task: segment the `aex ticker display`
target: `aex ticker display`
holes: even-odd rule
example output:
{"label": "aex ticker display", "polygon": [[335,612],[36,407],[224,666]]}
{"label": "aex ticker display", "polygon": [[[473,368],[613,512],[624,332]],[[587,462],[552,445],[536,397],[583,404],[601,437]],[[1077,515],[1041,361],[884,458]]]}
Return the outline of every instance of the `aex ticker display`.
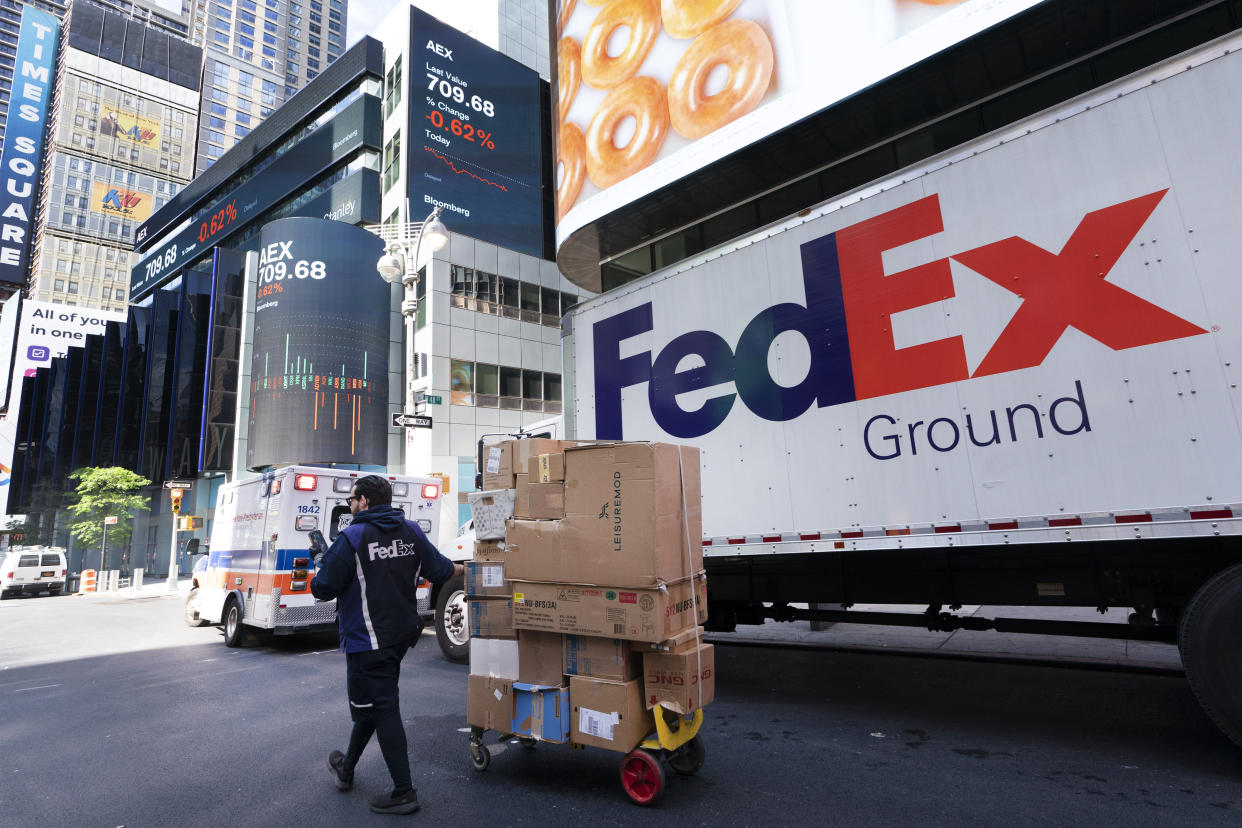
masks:
{"label": "aex ticker display", "polygon": [[411,32],[409,178],[411,221],[419,221],[437,205],[442,207],[442,219],[451,230],[537,257],[543,255],[539,78],[533,71],[413,7]]}

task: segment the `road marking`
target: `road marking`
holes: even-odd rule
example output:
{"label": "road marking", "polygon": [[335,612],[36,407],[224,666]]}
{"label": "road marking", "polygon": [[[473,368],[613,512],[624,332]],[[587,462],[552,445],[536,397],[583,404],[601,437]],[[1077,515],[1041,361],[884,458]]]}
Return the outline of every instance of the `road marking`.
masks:
{"label": "road marking", "polygon": [[202,681],[206,678],[213,678],[220,676],[258,669],[263,665],[253,665],[255,666],[246,667],[233,670],[229,670],[213,672],[208,676],[193,676],[161,682],[154,683],[140,686],[134,689],[150,689],[150,688],[192,681]]}
{"label": "road marking", "polygon": [[57,684],[43,685],[34,687],[22,688],[12,691],[15,692],[24,692],[33,690],[53,688],[54,687],[62,686],[62,684],[58,683]]}

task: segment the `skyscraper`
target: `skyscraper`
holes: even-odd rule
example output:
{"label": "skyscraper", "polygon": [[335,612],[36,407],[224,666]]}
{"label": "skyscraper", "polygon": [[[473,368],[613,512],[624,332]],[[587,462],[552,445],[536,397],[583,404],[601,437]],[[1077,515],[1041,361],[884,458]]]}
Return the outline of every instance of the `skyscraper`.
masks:
{"label": "skyscraper", "polygon": [[30,257],[27,296],[36,300],[122,311],[126,306],[129,281],[128,260],[137,227],[191,179],[199,99],[201,49],[138,16],[124,14],[92,2],[74,0],[67,7],[55,80]]}
{"label": "skyscraper", "polygon": [[200,174],[343,52],[347,20],[346,0],[187,0],[191,41],[204,49],[202,119],[199,127],[195,172]]}
{"label": "skyscraper", "polygon": [[[13,77],[14,62],[20,17],[23,6],[32,6],[52,14],[59,18],[63,18],[70,1],[48,0],[0,0],[0,145],[3,144]],[[140,20],[150,26],[168,33],[184,37],[188,30],[183,18],[161,8],[153,2],[122,0],[88,0],[100,6],[132,18]]]}

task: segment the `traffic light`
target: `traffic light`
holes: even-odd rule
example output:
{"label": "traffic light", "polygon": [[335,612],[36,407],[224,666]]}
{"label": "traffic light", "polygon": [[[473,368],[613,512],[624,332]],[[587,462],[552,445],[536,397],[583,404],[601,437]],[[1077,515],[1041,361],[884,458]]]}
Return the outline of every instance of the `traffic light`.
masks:
{"label": "traffic light", "polygon": [[184,491],[180,489],[172,489],[170,492],[170,496],[171,510],[173,514],[179,514],[181,507],[181,503]]}

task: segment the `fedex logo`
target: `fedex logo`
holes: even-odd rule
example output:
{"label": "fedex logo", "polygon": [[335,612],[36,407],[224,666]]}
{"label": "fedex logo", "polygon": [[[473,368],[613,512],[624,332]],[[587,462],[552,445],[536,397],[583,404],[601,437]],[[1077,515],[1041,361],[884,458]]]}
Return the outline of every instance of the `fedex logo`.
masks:
{"label": "fedex logo", "polygon": [[[1207,333],[1204,329],[1107,281],[1108,274],[1168,190],[1162,190],[1086,214],[1062,249],[1056,254],[1015,236],[896,273],[884,274],[882,252],[943,231],[938,195],[932,195],[801,245],[805,304],[781,303],[757,312],[732,346],[716,333],[700,329],[677,336],[655,355],[647,352],[621,357],[621,342],[653,329],[652,305],[647,303],[597,322],[593,327],[597,438],[614,440],[622,436],[621,392],[626,387],[646,383],[652,416],[666,433],[684,439],[710,433],[723,422],[738,397],[751,412],[769,421],[793,420],[815,405],[820,408],[1040,365],[1069,326],[1117,351]],[[969,371],[961,335],[898,349],[893,342],[891,315],[955,296],[949,259],[957,261],[1024,299],[974,372]],[[779,385],[768,371],[768,352],[777,335],[797,331],[808,343],[812,363],[805,379],[791,387]],[[683,410],[676,398],[685,392],[708,389],[732,381],[736,392],[713,396],[695,410]],[[698,356],[698,367],[677,370],[687,356]]]}

